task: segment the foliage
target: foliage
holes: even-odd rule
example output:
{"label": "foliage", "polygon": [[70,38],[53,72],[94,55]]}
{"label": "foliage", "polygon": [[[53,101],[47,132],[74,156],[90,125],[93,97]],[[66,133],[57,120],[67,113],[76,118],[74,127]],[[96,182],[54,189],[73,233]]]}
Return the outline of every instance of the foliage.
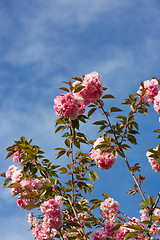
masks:
{"label": "foliage", "polygon": [[[147,108],[156,101],[155,109],[158,113],[159,109],[157,103],[159,101],[157,89],[159,82],[155,77],[150,81],[142,82],[137,94],[130,94],[122,104],[130,107],[128,114],[124,115],[118,114],[123,110],[116,107],[112,107],[106,111],[103,103],[109,99],[114,99],[113,95],[104,93],[108,88],[102,87],[102,83],[98,73],[94,73],[73,78],[76,82],[70,81],[65,83],[68,87],[59,88],[67,93],[55,98],[55,103],[54,108],[58,117],[55,123],[55,133],[64,132],[62,137],[65,147],[56,147],[56,160],[62,157],[70,159],[70,163],[62,166],[45,158],[44,153],[38,145],[32,145],[32,139],[27,141],[23,135],[19,141],[15,141],[13,145],[7,148],[7,159],[13,156],[13,161],[20,164],[20,170],[15,165],[11,165],[6,172],[0,175],[6,178],[4,182],[3,187],[11,188],[12,195],[18,197],[17,204],[23,209],[30,211],[28,220],[35,238],[44,240],[59,239],[125,239],[151,239],[160,233],[160,209],[158,206],[160,193],[155,197],[149,194],[147,199],[141,185],[146,178],[140,174],[141,167],[139,163],[135,163],[132,167],[127,158],[127,152],[132,146],[137,144],[136,135],[139,134],[139,126],[137,122],[138,114],[147,114]],[[141,220],[135,218],[131,218],[120,211],[119,203],[109,196],[109,193],[102,193],[102,199],[98,199],[92,198],[90,201],[86,199],[86,194],[94,194],[95,187],[94,186],[95,181],[101,179],[96,170],[98,166],[105,171],[111,171],[113,164],[116,164],[117,155],[123,158],[133,178],[134,182],[133,188],[128,190],[128,193],[132,195],[139,193],[143,200],[140,204],[141,208]],[[102,135],[95,141],[87,139],[87,136],[80,129],[81,124],[88,124],[87,122],[96,111],[102,111],[104,119],[95,121],[93,124],[98,126],[98,132]],[[147,156],[154,171],[160,173],[160,145],[154,149],[152,148],[148,149]],[[91,151],[87,153],[83,152],[83,144],[87,145]],[[95,209],[100,209],[101,217],[95,215]],[[112,125],[110,115],[115,116],[116,122]],[[61,175],[66,175],[64,183],[61,180]],[[89,109],[85,116],[86,105]],[[157,128],[154,132],[160,132]]]}

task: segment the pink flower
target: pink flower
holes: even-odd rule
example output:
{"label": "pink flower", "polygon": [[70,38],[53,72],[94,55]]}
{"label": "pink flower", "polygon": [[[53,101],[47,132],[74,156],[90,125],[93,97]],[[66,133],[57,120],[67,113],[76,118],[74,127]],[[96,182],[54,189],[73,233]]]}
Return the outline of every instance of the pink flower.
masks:
{"label": "pink flower", "polygon": [[158,219],[155,223],[155,224],[160,225],[160,209],[159,208],[155,208],[154,213],[153,211],[154,216],[157,216],[158,218]]}
{"label": "pink flower", "polygon": [[18,162],[18,157],[19,159],[20,155],[18,151],[16,151],[13,155],[13,160],[14,162]]}
{"label": "pink flower", "polygon": [[154,100],[154,107],[155,111],[159,114],[160,112],[160,90]]}
{"label": "pink flower", "polygon": [[93,149],[97,147],[96,146],[101,144],[102,142],[103,144],[104,139],[101,137],[99,137],[94,143],[93,148],[90,153],[91,158],[96,161],[96,162],[101,169],[105,169],[107,170],[111,168],[112,168],[116,161],[117,157],[117,153],[115,151],[111,151],[111,146],[110,148],[106,148],[106,149],[102,151],[99,149]]}
{"label": "pink flower", "polygon": [[110,198],[105,199],[105,201],[101,203],[100,210],[101,208],[101,213],[105,220],[109,220],[110,222],[114,222],[117,215],[119,211],[119,204],[116,200],[115,202],[114,199],[109,197]]}
{"label": "pink flower", "polygon": [[145,221],[149,221],[148,211],[145,207],[143,210],[142,208],[139,212],[141,213],[141,222]]}
{"label": "pink flower", "polygon": [[104,232],[99,230],[98,230],[93,234],[91,234],[92,239],[95,240],[106,240],[106,236]]}
{"label": "pink flower", "polygon": [[83,114],[85,111],[85,106],[82,98],[78,98],[77,96],[72,93],[68,93],[64,95],[62,94],[54,99],[54,103],[55,103],[54,107],[57,116],[66,116],[70,118],[73,120],[77,119],[79,114]]}
{"label": "pink flower", "polygon": [[18,199],[17,201],[17,205],[21,207],[22,208],[24,208],[25,205],[22,199]]}
{"label": "pink flower", "polygon": [[12,166],[8,166],[10,167],[8,168],[12,173],[17,170],[19,169],[14,165],[10,165]]}
{"label": "pink flower", "polygon": [[15,171],[14,171],[11,178],[12,178],[12,183],[15,183],[19,181],[22,176],[21,170],[17,170]]}
{"label": "pink flower", "polygon": [[6,176],[6,177],[10,178],[12,174],[11,171],[7,170],[5,174]]}
{"label": "pink flower", "polygon": [[60,196],[58,196],[54,198],[56,199],[51,199],[41,204],[40,209],[44,214],[43,221],[44,222],[40,223],[33,217],[33,213],[30,213],[28,217],[28,221],[31,226],[32,224],[32,231],[34,236],[39,240],[52,240],[57,233],[56,229],[59,229],[63,224],[62,220],[63,218],[63,214],[60,208],[62,203],[62,197]]}
{"label": "pink flower", "polygon": [[158,82],[156,79],[154,79],[150,80],[144,81],[144,91],[142,86],[141,85],[138,91],[136,92],[140,95],[143,95],[144,94],[145,99],[146,97],[147,102],[152,104],[153,103],[155,98],[158,93],[159,89]]}
{"label": "pink flower", "polygon": [[[155,159],[152,157],[149,156],[153,153],[149,152],[147,152],[146,155],[151,165],[153,170],[156,172],[160,172],[160,164],[157,159]],[[153,150],[158,150],[158,148],[157,148]]]}
{"label": "pink flower", "polygon": [[102,95],[103,92],[102,87],[102,82],[98,73],[96,72],[92,72],[92,73],[85,75],[83,83],[81,83],[78,81],[72,85],[74,86],[75,88],[76,84],[84,86],[84,87],[81,91],[77,93],[77,96],[81,96],[83,98],[85,106],[96,101],[97,100],[99,100]]}
{"label": "pink flower", "polygon": [[62,197],[60,196],[58,196],[54,198],[56,199],[51,199],[47,201],[42,203],[40,207],[40,210],[44,213],[43,226],[50,228],[59,229],[62,225],[63,214],[60,207],[61,207],[62,203]]}

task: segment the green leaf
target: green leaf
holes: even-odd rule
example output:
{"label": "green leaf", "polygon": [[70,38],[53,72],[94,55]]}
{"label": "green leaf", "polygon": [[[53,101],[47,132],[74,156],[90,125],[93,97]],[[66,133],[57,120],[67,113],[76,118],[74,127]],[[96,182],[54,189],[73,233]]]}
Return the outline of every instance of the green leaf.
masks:
{"label": "green leaf", "polygon": [[85,88],[85,86],[79,85],[78,86],[76,85],[74,92],[74,93],[78,93],[79,92],[83,89]]}
{"label": "green leaf", "polygon": [[25,143],[26,140],[24,136],[23,135],[20,139],[22,143]]}
{"label": "green leaf", "polygon": [[90,109],[88,113],[88,117],[89,117],[95,112],[97,108],[93,108],[91,109]]}
{"label": "green leaf", "polygon": [[152,223],[153,222],[149,221],[145,220],[147,221],[142,221],[142,224],[148,225],[152,225]]}
{"label": "green leaf", "polygon": [[65,126],[58,126],[55,131],[55,133],[56,133],[62,130],[62,131],[67,127]]}
{"label": "green leaf", "polygon": [[32,209],[39,207],[39,203],[37,204],[30,204],[26,205],[23,209],[29,210]]}
{"label": "green leaf", "polygon": [[57,159],[66,153],[66,150],[61,150],[57,155],[56,159]]}
{"label": "green leaf", "polygon": [[137,143],[136,138],[132,135],[128,134],[127,137],[127,138],[132,144],[136,145]]}
{"label": "green leaf", "polygon": [[151,218],[154,222],[158,220],[160,218],[157,216],[152,216]]}
{"label": "green leaf", "polygon": [[96,178],[94,174],[92,173],[94,172],[89,172],[89,177],[93,183],[95,182]]}
{"label": "green leaf", "polygon": [[69,90],[67,88],[63,87],[59,88],[59,89],[64,91],[69,92]]}
{"label": "green leaf", "polygon": [[142,206],[146,206],[149,207],[149,200],[145,201],[144,201],[138,205]]}
{"label": "green leaf", "polygon": [[78,77],[73,77],[71,78],[77,81],[83,82],[82,78]]}
{"label": "green leaf", "polygon": [[114,96],[110,94],[107,94],[103,96],[102,99],[107,98],[116,98]]}
{"label": "green leaf", "polygon": [[68,173],[68,172],[67,168],[63,167],[62,167],[57,170],[60,170],[64,175],[64,173]]}
{"label": "green leaf", "polygon": [[11,178],[7,178],[4,182],[3,184],[3,188],[5,188],[11,180]]}
{"label": "green leaf", "polygon": [[70,148],[70,141],[67,137],[65,141],[65,145],[69,148]]}
{"label": "green leaf", "polygon": [[160,132],[160,129],[157,129],[152,132]]}
{"label": "green leaf", "polygon": [[92,171],[92,172],[99,181],[99,176],[97,172],[96,171]]}
{"label": "green leaf", "polygon": [[109,110],[109,112],[116,112],[123,111],[119,108],[115,107],[111,107]]}
{"label": "green leaf", "polygon": [[129,105],[133,102],[129,99],[125,99],[125,101],[121,104],[125,104]]}
{"label": "green leaf", "polygon": [[65,150],[65,148],[56,148],[53,150]]}
{"label": "green leaf", "polygon": [[99,203],[96,203],[89,209],[92,210],[100,206],[101,202],[97,202]]}
{"label": "green leaf", "polygon": [[96,125],[103,125],[108,123],[104,120],[100,120],[102,121],[97,121],[92,124]]}
{"label": "green leaf", "polygon": [[15,151],[10,151],[7,155],[5,159],[5,160],[13,155]]}
{"label": "green leaf", "polygon": [[79,131],[79,120],[78,119],[70,121],[72,122],[72,125],[74,129],[78,129]]}
{"label": "green leaf", "polygon": [[127,233],[124,238],[124,240],[127,240],[138,235],[138,233],[134,232],[129,232],[131,233]]}
{"label": "green leaf", "polygon": [[17,188],[21,187],[20,183],[18,182],[14,183],[13,183],[8,186],[8,188]]}
{"label": "green leaf", "polygon": [[102,193],[102,195],[104,196],[104,200],[105,199],[109,198],[109,193]]}
{"label": "green leaf", "polygon": [[142,226],[141,228],[141,225],[137,224],[138,225],[127,225],[126,228],[128,228],[136,230],[141,230]]}
{"label": "green leaf", "polygon": [[102,131],[106,128],[106,125],[103,125],[99,128],[98,133]]}
{"label": "green leaf", "polygon": [[149,202],[151,205],[152,207],[154,204],[154,197],[150,195],[148,195],[148,198]]}
{"label": "green leaf", "polygon": [[92,203],[101,203],[103,201],[98,199],[97,199],[93,199],[89,201]]}
{"label": "green leaf", "polygon": [[115,117],[118,118],[122,118],[125,122],[127,119],[127,117],[123,115],[119,115]]}
{"label": "green leaf", "polygon": [[119,229],[123,224],[119,223],[120,224],[116,224],[112,229],[111,232],[113,232]]}

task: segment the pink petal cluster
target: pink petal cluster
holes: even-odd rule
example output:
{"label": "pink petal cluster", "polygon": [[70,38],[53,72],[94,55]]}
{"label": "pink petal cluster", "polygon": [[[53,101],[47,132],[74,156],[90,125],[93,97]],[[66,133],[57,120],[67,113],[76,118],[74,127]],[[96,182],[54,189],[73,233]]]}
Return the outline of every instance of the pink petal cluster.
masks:
{"label": "pink petal cluster", "polygon": [[115,202],[114,199],[109,197],[110,198],[105,199],[105,201],[101,203],[100,210],[101,208],[101,213],[105,220],[109,220],[110,222],[114,222],[117,215],[119,211],[119,204],[116,200]]}
{"label": "pink petal cluster", "polygon": [[33,212],[32,212],[30,213],[29,213],[28,217],[28,221],[31,226],[32,224],[32,232],[36,239],[39,240],[53,240],[57,233],[55,229],[52,229],[52,232],[50,228],[44,228],[42,225],[42,223],[40,223],[36,220],[37,219],[33,217]]}
{"label": "pink petal cluster", "polygon": [[147,208],[143,208],[145,209],[141,209],[139,212],[141,213],[141,222],[145,221],[149,221],[149,217]]}
{"label": "pink petal cluster", "polygon": [[82,226],[87,222],[87,218],[88,219],[90,215],[86,212],[82,213],[80,213],[82,212],[78,213],[78,218]]}
{"label": "pink petal cluster", "polygon": [[[82,97],[84,100],[84,104],[87,105],[91,103],[93,103],[101,98],[103,92],[102,87],[102,82],[98,73],[96,72],[92,72],[92,73],[85,75],[83,83],[77,82],[76,83],[80,85],[84,86],[84,87],[77,95]],[[75,86],[76,84],[72,85]]]}
{"label": "pink petal cluster", "polygon": [[21,170],[17,170],[19,169],[14,165],[11,165],[8,169],[5,174],[6,174],[6,177],[11,177],[12,181],[12,183],[16,183],[16,182],[20,181],[20,179],[22,176]]}
{"label": "pink petal cluster", "polygon": [[57,116],[66,116],[70,118],[72,120],[78,119],[78,115],[83,114],[85,111],[85,106],[96,101],[97,100],[99,100],[102,95],[103,92],[102,87],[102,82],[98,73],[96,72],[92,72],[92,73],[85,75],[83,83],[79,82],[81,81],[77,81],[72,85],[75,90],[76,85],[77,86],[84,87],[81,91],[77,93],[73,91],[72,93],[61,94],[61,95],[56,97],[54,100],[55,105],[54,106],[55,111]]}
{"label": "pink petal cluster", "polygon": [[158,208],[156,208],[153,213],[155,217],[156,215],[158,218],[158,219],[155,223],[156,225],[160,225],[160,209]]}
{"label": "pink petal cluster", "polygon": [[85,111],[85,106],[83,102],[83,99],[81,98],[75,97],[77,96],[72,93],[67,93],[66,95],[62,94],[54,99],[54,103],[55,103],[54,107],[57,116],[66,116],[73,120],[77,119],[79,114],[83,114]]}
{"label": "pink petal cluster", "polygon": [[60,196],[56,196],[55,199],[51,199],[42,203],[40,207],[40,209],[44,214],[43,221],[42,223],[38,223],[38,221],[33,217],[33,213],[30,213],[29,216],[28,221],[31,226],[32,224],[32,231],[35,237],[39,240],[51,240],[55,236],[56,232],[55,230],[60,228],[63,224],[63,214],[61,210],[62,202],[62,197]]}
{"label": "pink petal cluster", "polygon": [[[128,223],[126,223],[119,228],[118,232],[119,232],[118,234],[119,238],[117,239],[122,240],[123,240],[126,234],[130,233],[131,232],[136,232],[139,234],[136,236],[132,238],[134,239],[144,239],[144,238],[143,234],[139,231],[134,229],[128,228],[126,227],[128,226],[137,225],[141,225],[141,231],[142,229],[143,231],[144,227],[137,218],[133,217],[134,218],[130,218]],[[147,239],[146,237],[145,239]]]}
{"label": "pink petal cluster", "polygon": [[[18,151],[16,151],[13,155],[13,161],[17,163],[18,161],[18,157],[19,159],[20,155]],[[16,148],[15,150],[17,150]]]}
{"label": "pink petal cluster", "polygon": [[[156,172],[160,172],[160,165],[157,159],[155,159],[152,157],[149,156],[152,154],[152,153],[148,151],[146,154],[147,157],[151,165],[153,170]],[[157,148],[155,149],[153,150],[155,150],[159,149]]]}
{"label": "pink petal cluster", "polygon": [[155,110],[159,115],[160,111],[160,93],[159,91],[154,100],[154,108]]}
{"label": "pink petal cluster", "polygon": [[[153,104],[156,96],[157,95],[159,90],[158,81],[155,79],[151,79],[153,80],[148,80],[144,81],[144,96],[148,103],[149,103]],[[143,95],[143,88],[141,85],[139,89],[137,92],[139,95]]]}
{"label": "pink petal cluster", "polygon": [[106,240],[106,233],[105,235],[104,231],[97,230],[97,232],[96,230],[94,234],[91,234],[92,239],[95,240]]}
{"label": "pink petal cluster", "polygon": [[33,192],[35,193],[35,195],[42,192],[38,189],[41,187],[43,183],[48,182],[50,181],[47,179],[34,179],[32,178],[28,179],[22,179],[20,182],[21,189],[20,187],[21,192],[18,195],[17,205],[22,208],[23,208],[28,205],[31,204],[36,203],[37,201],[36,197],[32,196],[32,198],[23,198],[26,197],[24,196]]}
{"label": "pink petal cluster", "polygon": [[103,144],[104,139],[101,137],[99,137],[94,143],[93,148],[90,153],[91,158],[96,161],[97,165],[102,169],[106,169],[107,170],[111,168],[112,168],[116,161],[117,157],[117,153],[115,151],[111,151],[111,146],[110,148],[106,148],[106,149],[102,151],[99,149],[94,149],[96,146],[101,144],[102,142]]}

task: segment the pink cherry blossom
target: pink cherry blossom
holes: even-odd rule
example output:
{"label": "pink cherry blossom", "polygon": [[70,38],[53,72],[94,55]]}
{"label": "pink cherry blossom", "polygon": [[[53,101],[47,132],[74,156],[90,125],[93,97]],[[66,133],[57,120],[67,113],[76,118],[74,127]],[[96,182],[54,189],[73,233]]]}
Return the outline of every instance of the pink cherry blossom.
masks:
{"label": "pink cherry blossom", "polygon": [[140,95],[143,95],[144,92],[144,96],[148,103],[154,104],[153,103],[155,98],[158,93],[159,89],[158,82],[156,79],[151,79],[153,80],[148,80],[144,81],[144,91],[142,86],[141,85],[138,91],[136,92]]}
{"label": "pink cherry blossom", "polygon": [[[150,156],[152,153],[148,151],[146,154],[147,157],[149,162],[150,162],[151,165],[153,170],[156,172],[160,172],[160,164],[156,158],[155,160],[152,156],[151,158]],[[157,148],[155,149],[153,150],[155,150],[159,149]]]}
{"label": "pink cherry blossom", "polygon": [[16,183],[16,182],[20,181],[21,176],[22,178],[22,174],[21,170],[18,170],[14,171],[11,177],[12,179],[12,183]]}
{"label": "pink cherry blossom", "polygon": [[93,149],[90,151],[90,155],[93,160],[95,160],[98,165],[101,169],[105,169],[107,170],[111,168],[112,168],[116,161],[117,157],[117,153],[115,151],[111,151],[111,146],[110,148],[106,148],[106,149],[102,151],[99,149],[94,149],[96,146],[101,144],[102,142],[103,144],[104,139],[101,137],[100,137],[94,142]]}
{"label": "pink cherry blossom", "polygon": [[117,215],[119,211],[119,204],[116,200],[115,202],[114,199],[109,197],[110,198],[105,199],[105,201],[101,203],[100,210],[101,208],[101,213],[105,220],[109,220],[110,222],[114,222]]}
{"label": "pink cherry blossom", "polygon": [[67,93],[66,95],[62,94],[54,99],[54,103],[55,103],[54,107],[57,116],[66,116],[70,118],[72,119],[70,120],[74,120],[78,118],[78,115],[83,114],[85,111],[85,106],[83,102],[83,99],[78,97],[72,93]]}
{"label": "pink cherry blossom", "polygon": [[6,176],[6,177],[10,178],[12,174],[11,171],[7,170],[5,174]]}
{"label": "pink cherry blossom", "polygon": [[104,232],[103,231],[97,230],[97,232],[96,230],[94,234],[91,234],[92,239],[95,240],[106,240],[106,236]]}
{"label": "pink cherry blossom", "polygon": [[155,111],[159,114],[160,112],[160,90],[154,100],[154,107]]}
{"label": "pink cherry blossom", "polygon": [[77,96],[81,96],[84,100],[84,104],[87,105],[96,101],[97,100],[99,100],[102,95],[103,92],[102,87],[102,82],[98,73],[96,72],[92,72],[92,73],[85,75],[83,83],[81,83],[78,81],[72,85],[74,86],[75,88],[76,84],[84,86],[84,87],[81,91],[76,94]]}
{"label": "pink cherry blossom", "polygon": [[13,155],[13,160],[14,162],[18,162],[18,157],[19,159],[20,155],[18,151],[16,151]]}
{"label": "pink cherry blossom", "polygon": [[143,208],[145,209],[141,209],[139,212],[141,213],[141,222],[145,221],[149,221],[148,211],[147,208]]}
{"label": "pink cherry blossom", "polygon": [[153,213],[155,217],[156,215],[158,218],[158,219],[155,223],[158,225],[160,225],[160,209],[158,208],[156,208]]}
{"label": "pink cherry blossom", "polygon": [[30,213],[28,217],[28,221],[31,226],[32,224],[32,231],[34,236],[39,240],[52,240],[53,238],[57,233],[56,229],[59,229],[63,224],[62,219],[63,221],[63,214],[60,208],[62,204],[62,198],[61,196],[57,196],[53,199],[51,199],[42,203],[40,207],[40,209],[44,214],[43,220],[42,223],[40,223],[33,217],[33,213]]}

